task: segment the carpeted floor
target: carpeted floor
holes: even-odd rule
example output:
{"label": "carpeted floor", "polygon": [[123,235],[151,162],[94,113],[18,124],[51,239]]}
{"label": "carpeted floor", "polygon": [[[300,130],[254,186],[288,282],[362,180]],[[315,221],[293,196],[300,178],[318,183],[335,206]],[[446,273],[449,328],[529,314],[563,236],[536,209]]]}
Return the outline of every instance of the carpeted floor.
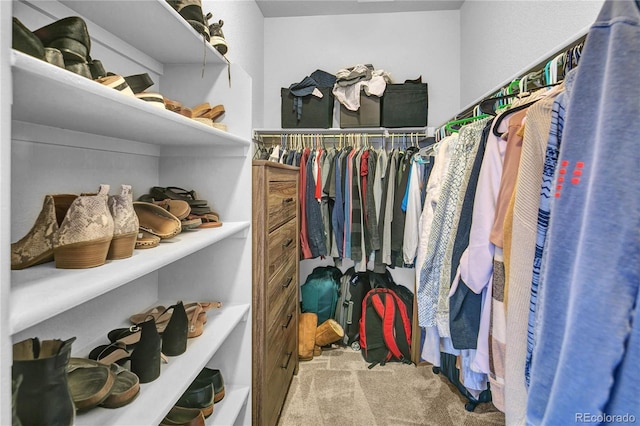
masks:
{"label": "carpeted floor", "polygon": [[391,363],[369,370],[360,353],[346,347],[324,351],[322,355],[310,361],[301,361],[298,375],[294,376],[279,422],[279,426],[315,425],[340,426],[344,425],[381,426],[419,425],[450,426],[466,425],[471,426],[504,425],[504,414],[500,412],[490,403],[479,404],[474,412],[467,412],[464,407],[466,401],[442,374],[434,375],[431,366],[417,366]]}

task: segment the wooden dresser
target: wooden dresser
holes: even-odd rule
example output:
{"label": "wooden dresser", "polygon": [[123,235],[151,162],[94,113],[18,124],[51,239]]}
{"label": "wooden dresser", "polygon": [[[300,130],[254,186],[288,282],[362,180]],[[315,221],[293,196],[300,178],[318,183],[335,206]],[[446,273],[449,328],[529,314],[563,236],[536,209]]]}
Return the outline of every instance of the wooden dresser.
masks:
{"label": "wooden dresser", "polygon": [[299,168],[261,160],[253,162],[253,294],[252,302],[253,322],[253,368],[252,409],[253,425],[262,426],[276,425],[293,376],[298,370],[299,257],[299,206],[298,202]]}

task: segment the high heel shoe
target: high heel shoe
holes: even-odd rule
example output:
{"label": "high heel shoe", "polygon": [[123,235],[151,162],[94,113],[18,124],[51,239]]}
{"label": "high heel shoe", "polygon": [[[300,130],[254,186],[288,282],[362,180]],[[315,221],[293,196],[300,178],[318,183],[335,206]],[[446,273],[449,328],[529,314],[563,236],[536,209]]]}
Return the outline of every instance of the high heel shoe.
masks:
{"label": "high heel shoe", "polygon": [[133,207],[133,201],[130,185],[122,185],[120,195],[109,196],[108,203],[110,211],[114,221],[114,232],[108,254],[106,259],[124,259],[132,256],[134,250],[137,237],[139,224],[137,216]]}
{"label": "high heel shoe", "polygon": [[176,304],[169,307],[167,310],[172,310],[172,315],[166,326],[162,335],[162,352],[168,356],[176,356],[180,355],[186,351],[188,331],[188,318],[183,304],[181,301]]}
{"label": "high heel shoe", "polygon": [[126,347],[127,346],[120,342],[115,342],[108,345],[102,345],[95,348],[89,353],[88,357],[89,359],[98,361],[103,364],[108,365],[115,363],[119,365],[124,365],[130,358],[131,353],[127,351]]}
{"label": "high heel shoe", "polygon": [[77,197],[66,212],[54,239],[54,258],[57,268],[72,269],[96,267],[105,263],[114,231],[114,222],[107,205],[109,185],[100,185],[97,195],[82,195]]}
{"label": "high heel shoe", "polygon": [[131,363],[131,371],[139,377],[140,383],[148,383],[153,381],[158,378],[160,374],[161,356],[161,340],[156,328],[155,320],[151,316],[148,320],[140,324],[141,333],[139,342],[136,344],[130,357]]}

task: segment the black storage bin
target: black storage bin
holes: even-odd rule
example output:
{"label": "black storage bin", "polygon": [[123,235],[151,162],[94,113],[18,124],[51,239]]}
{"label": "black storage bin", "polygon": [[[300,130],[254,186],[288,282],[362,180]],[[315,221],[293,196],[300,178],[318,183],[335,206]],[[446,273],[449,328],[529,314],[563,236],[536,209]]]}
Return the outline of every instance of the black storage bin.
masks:
{"label": "black storage bin", "polygon": [[426,83],[406,83],[402,84],[388,84],[381,101],[381,126],[390,128],[401,127],[423,127],[427,125],[428,105],[428,92]]}
{"label": "black storage bin", "polygon": [[380,104],[380,97],[366,95],[363,90],[361,90],[360,97],[360,108],[356,111],[352,111],[340,104],[340,128],[381,127],[380,113],[381,109]]}
{"label": "black storage bin", "polygon": [[333,97],[332,88],[317,88],[323,95],[322,99],[312,95],[302,96],[302,113],[300,121],[297,118],[297,114],[293,107],[294,96],[290,92],[288,88],[281,88],[281,128],[328,128],[332,127],[333,121],[334,95]]}

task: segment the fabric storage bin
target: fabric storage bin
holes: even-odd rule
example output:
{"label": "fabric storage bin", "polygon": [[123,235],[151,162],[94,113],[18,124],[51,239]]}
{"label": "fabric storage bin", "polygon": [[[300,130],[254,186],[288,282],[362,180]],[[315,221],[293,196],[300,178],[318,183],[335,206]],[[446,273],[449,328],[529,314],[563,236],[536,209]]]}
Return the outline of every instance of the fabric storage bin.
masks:
{"label": "fabric storage bin", "polygon": [[334,95],[333,97],[332,88],[317,88],[323,95],[322,99],[312,95],[302,96],[302,113],[300,121],[297,118],[297,114],[293,107],[294,97],[290,92],[288,88],[281,88],[281,128],[328,128],[332,127],[333,121]]}
{"label": "fabric storage bin", "polygon": [[381,101],[381,123],[382,127],[422,127],[427,125],[428,105],[428,92],[426,83],[406,83],[402,84],[388,84]]}
{"label": "fabric storage bin", "polygon": [[351,111],[341,104],[340,107],[340,128],[381,127],[380,112],[380,97],[376,96],[369,96],[361,90],[360,97],[360,108],[356,111]]}

